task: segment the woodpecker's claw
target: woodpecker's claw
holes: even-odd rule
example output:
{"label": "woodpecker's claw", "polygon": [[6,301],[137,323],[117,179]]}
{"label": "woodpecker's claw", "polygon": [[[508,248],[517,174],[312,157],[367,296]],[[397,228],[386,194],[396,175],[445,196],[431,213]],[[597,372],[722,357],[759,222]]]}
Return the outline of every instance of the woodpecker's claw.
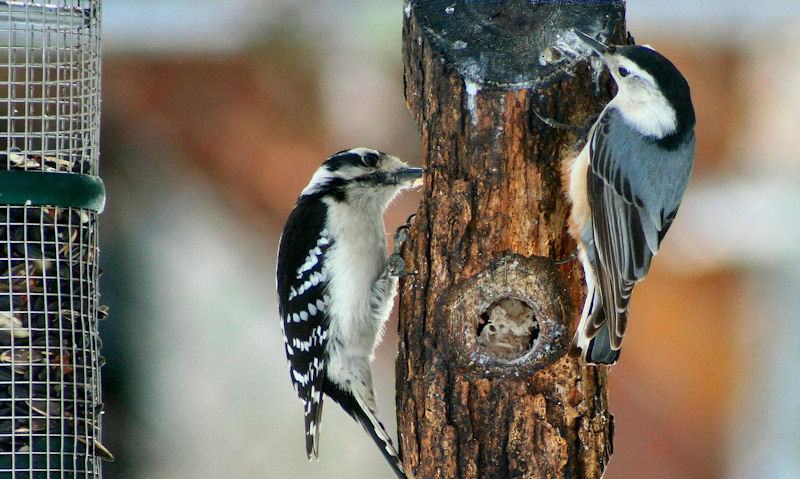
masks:
{"label": "woodpecker's claw", "polygon": [[410,272],[405,270],[406,266],[405,262],[401,256],[398,253],[394,253],[389,257],[387,266],[389,273],[392,276],[400,277],[409,276],[413,276],[417,274],[417,271]]}
{"label": "woodpecker's claw", "polygon": [[411,228],[411,223],[416,214],[412,214],[408,218],[406,223],[398,228],[394,235],[394,249],[388,260],[388,266],[390,274],[398,277],[413,276],[419,273],[416,271],[406,271],[406,266],[401,254],[402,250],[403,244],[407,242],[411,245],[411,239],[407,231]]}
{"label": "woodpecker's claw", "polygon": [[417,213],[412,213],[407,219],[406,223],[398,227],[394,235],[394,253],[399,255],[403,243],[408,242],[412,242],[408,233],[412,222]]}

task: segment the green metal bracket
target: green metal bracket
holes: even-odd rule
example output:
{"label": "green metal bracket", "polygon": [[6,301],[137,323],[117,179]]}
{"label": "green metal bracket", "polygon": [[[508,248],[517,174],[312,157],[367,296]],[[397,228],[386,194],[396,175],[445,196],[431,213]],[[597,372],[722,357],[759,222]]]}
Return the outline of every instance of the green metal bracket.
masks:
{"label": "green metal bracket", "polygon": [[13,205],[34,205],[41,206],[45,205],[80,208],[94,211],[98,213],[103,212],[106,197],[104,184],[99,177],[72,173],[61,173],[25,170],[0,171],[0,204]]}

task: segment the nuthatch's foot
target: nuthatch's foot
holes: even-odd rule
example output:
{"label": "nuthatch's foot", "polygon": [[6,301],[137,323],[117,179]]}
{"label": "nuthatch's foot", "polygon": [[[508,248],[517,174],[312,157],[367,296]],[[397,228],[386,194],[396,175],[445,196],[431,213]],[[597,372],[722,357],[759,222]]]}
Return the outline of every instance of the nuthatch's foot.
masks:
{"label": "nuthatch's foot", "polygon": [[416,214],[412,214],[408,218],[406,223],[398,228],[394,235],[394,246],[393,251],[388,260],[388,266],[391,275],[400,277],[405,276],[412,276],[419,273],[416,271],[407,271],[406,266],[401,254],[402,248],[404,243],[411,243],[411,239],[408,233],[411,226],[411,223]]}
{"label": "nuthatch's foot", "polygon": [[570,254],[570,255],[563,259],[554,261],[554,264],[559,265],[561,265],[569,262],[577,258],[578,256],[578,250],[576,247]]}
{"label": "nuthatch's foot", "polygon": [[565,130],[575,133],[579,136],[585,136],[600,114],[590,115],[587,121],[579,125],[573,125],[560,122],[552,118],[546,117],[540,114],[534,106],[531,106],[531,110],[537,119],[549,127],[554,129]]}

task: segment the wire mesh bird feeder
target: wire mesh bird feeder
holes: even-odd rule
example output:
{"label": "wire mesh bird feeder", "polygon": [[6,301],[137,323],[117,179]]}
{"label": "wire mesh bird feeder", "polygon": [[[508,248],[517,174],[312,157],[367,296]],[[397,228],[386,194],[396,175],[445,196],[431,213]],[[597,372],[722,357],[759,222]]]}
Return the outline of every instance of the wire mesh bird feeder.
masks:
{"label": "wire mesh bird feeder", "polygon": [[97,216],[106,201],[103,185],[97,176],[100,108],[100,0],[53,0],[46,2],[0,0],[0,106],[2,117],[0,141],[0,477],[22,477],[100,477],[100,460],[111,456],[100,440],[101,396],[98,322],[106,313],[98,303],[98,275]]}

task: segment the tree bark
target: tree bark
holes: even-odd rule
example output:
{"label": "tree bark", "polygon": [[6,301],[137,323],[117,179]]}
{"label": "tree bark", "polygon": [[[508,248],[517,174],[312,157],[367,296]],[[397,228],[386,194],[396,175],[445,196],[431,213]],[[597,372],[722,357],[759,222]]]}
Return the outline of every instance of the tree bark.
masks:
{"label": "tree bark", "polygon": [[563,191],[560,162],[579,151],[588,126],[612,94],[608,73],[597,76],[569,38],[572,27],[622,44],[625,34],[623,2],[449,2],[406,0],[403,33],[405,93],[409,109],[421,128],[425,173],[422,204],[413,225],[405,255],[408,268],[419,272],[401,281],[397,396],[398,428],[405,465],[418,478],[600,478],[612,451],[613,417],[608,411],[605,367],[586,367],[567,353],[586,290],[580,262],[554,263],[570,255],[576,246],[566,231],[568,207]]}

